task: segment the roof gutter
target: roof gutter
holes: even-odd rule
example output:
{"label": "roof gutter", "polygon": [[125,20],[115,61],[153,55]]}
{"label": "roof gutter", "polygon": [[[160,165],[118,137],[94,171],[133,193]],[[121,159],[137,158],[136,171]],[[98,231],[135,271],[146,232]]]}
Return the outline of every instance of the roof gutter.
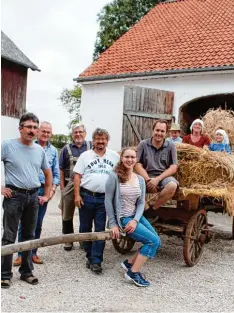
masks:
{"label": "roof gutter", "polygon": [[212,72],[227,71],[234,70],[234,65],[229,66],[209,67],[200,68],[182,69],[174,70],[158,71],[144,72],[134,73],[130,73],[110,75],[97,76],[81,77],[72,79],[78,83],[87,82],[97,81],[110,80],[112,80],[130,78],[153,76],[170,76],[178,74],[203,73],[201,72]]}
{"label": "roof gutter", "polygon": [[15,63],[24,67],[29,68],[34,71],[38,71],[41,72],[41,71],[38,67],[34,66],[36,67],[31,67],[23,63],[19,62],[15,60],[2,55],[1,56],[2,58],[8,61]]}

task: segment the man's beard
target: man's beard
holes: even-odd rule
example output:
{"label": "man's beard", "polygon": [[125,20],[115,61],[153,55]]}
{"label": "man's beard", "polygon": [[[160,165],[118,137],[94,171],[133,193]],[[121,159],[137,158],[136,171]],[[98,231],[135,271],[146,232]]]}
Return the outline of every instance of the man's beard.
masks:
{"label": "man's beard", "polygon": [[101,145],[97,145],[95,148],[98,150],[100,150],[100,151],[105,149],[105,146],[103,145],[99,146]]}

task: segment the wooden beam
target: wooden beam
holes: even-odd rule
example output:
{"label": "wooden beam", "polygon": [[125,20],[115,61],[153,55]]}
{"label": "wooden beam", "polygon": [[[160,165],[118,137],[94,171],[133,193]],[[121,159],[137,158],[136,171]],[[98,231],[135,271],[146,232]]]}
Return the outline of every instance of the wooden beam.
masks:
{"label": "wooden beam", "polygon": [[133,130],[139,141],[139,143],[142,139],[141,136],[138,131],[135,125],[132,123],[131,118],[129,114],[126,114],[126,115],[131,126]]}
{"label": "wooden beam", "polygon": [[183,227],[166,224],[158,223],[153,223],[152,227],[153,225],[156,229],[159,228],[160,228],[164,230],[174,231],[176,232],[183,233],[184,229]]}
{"label": "wooden beam", "polygon": [[111,234],[108,230],[104,232],[82,233],[69,234],[39,239],[28,241],[7,245],[1,247],[1,255],[3,256],[11,254],[18,252],[27,251],[36,248],[38,248],[66,243],[88,241],[103,240],[107,240],[111,239]]}
{"label": "wooden beam", "polygon": [[148,118],[157,119],[163,119],[170,120],[172,119],[172,115],[170,114],[152,113],[144,112],[140,111],[124,110],[123,113],[124,115],[135,116]]}

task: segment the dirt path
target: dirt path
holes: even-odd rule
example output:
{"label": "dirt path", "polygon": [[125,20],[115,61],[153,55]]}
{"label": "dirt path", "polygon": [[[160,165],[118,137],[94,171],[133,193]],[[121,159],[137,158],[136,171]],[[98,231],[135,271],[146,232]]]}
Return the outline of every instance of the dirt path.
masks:
{"label": "dirt path", "polygon": [[[130,284],[123,279],[123,271],[120,267],[120,261],[126,258],[114,251],[111,241],[107,242],[105,252],[103,267],[104,271],[102,275],[97,276],[85,268],[85,254],[75,243],[75,249],[70,252],[64,252],[62,245],[39,249],[39,255],[43,257],[44,265],[35,265],[35,274],[39,279],[39,285],[31,286],[19,280],[18,268],[14,268],[13,284],[9,290],[2,290],[2,311],[7,312],[134,312],[222,312],[234,312],[234,241],[230,240],[231,232],[231,219],[220,214],[211,214],[208,221],[218,224],[216,236],[206,247],[201,260],[195,267],[189,268],[185,266],[183,259],[182,241],[172,237],[161,236],[162,246],[156,259],[148,262],[144,269],[145,276],[152,282],[151,287],[143,289]],[[50,203],[44,223],[43,237],[61,234],[61,221],[60,212],[57,207],[59,196],[59,191],[55,199]],[[76,213],[75,227],[78,231],[78,221]]]}

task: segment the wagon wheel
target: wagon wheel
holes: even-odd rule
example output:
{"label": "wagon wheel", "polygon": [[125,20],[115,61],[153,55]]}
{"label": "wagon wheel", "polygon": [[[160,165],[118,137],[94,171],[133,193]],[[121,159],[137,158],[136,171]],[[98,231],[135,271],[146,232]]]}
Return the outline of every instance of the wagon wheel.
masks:
{"label": "wagon wheel", "polygon": [[126,236],[122,236],[118,239],[112,239],[112,241],[113,245],[117,252],[122,253],[120,254],[125,254],[129,252],[133,247],[135,243],[135,240]]}
{"label": "wagon wheel", "polygon": [[201,257],[204,247],[204,245],[207,239],[209,231],[208,230],[206,211],[205,210],[201,210],[196,213],[190,218],[186,228],[185,236],[184,240],[183,253],[185,262],[189,267],[193,266],[198,262]]}

